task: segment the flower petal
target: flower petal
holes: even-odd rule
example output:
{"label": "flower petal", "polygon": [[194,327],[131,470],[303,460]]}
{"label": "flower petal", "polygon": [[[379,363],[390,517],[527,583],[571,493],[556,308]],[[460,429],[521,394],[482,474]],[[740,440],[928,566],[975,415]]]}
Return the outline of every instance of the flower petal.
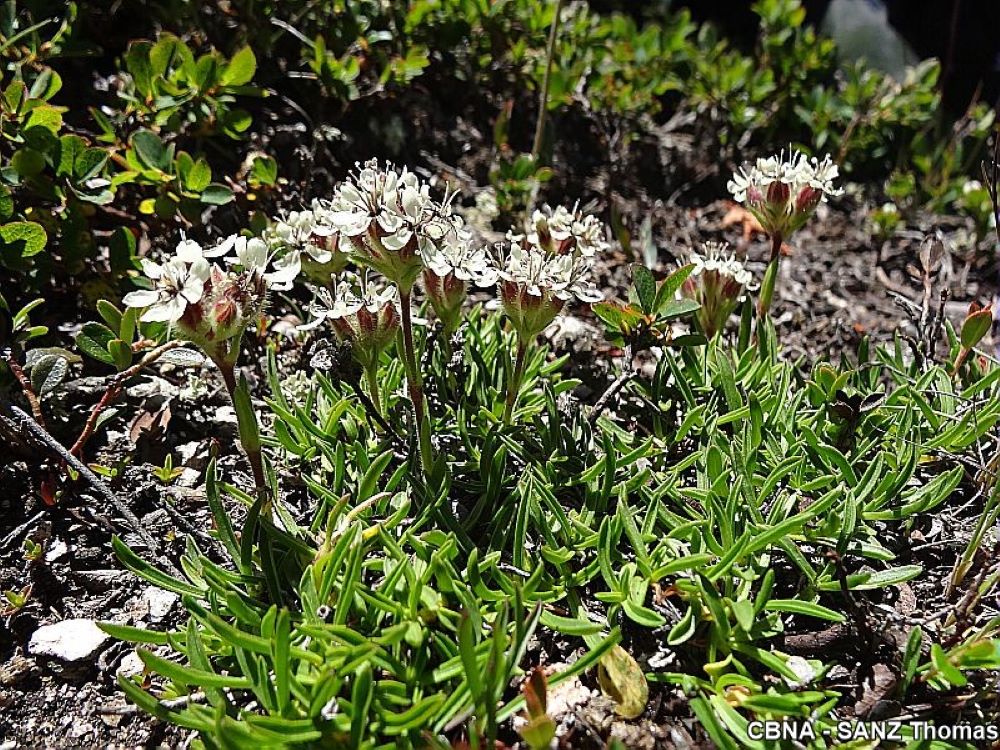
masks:
{"label": "flower petal", "polygon": [[152,306],[142,315],[140,319],[145,322],[174,322],[180,319],[183,315],[186,308],[186,303],[180,296],[167,299]]}
{"label": "flower petal", "polygon": [[163,266],[145,258],[141,258],[140,262],[143,272],[148,278],[155,280],[159,279],[163,274]]}
{"label": "flower petal", "polygon": [[203,250],[200,244],[193,240],[189,239],[184,239],[176,245],[175,256],[186,263],[193,263],[198,260],[203,258]]}
{"label": "flower petal", "polygon": [[138,290],[126,294],[123,298],[123,302],[127,307],[140,308],[144,308],[154,304],[159,300],[159,293],[154,290]]}

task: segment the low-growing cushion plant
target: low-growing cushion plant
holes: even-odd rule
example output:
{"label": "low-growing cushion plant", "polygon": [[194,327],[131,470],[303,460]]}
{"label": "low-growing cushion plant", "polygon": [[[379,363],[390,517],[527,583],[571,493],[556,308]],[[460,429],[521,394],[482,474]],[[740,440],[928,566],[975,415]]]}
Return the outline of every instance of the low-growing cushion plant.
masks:
{"label": "low-growing cushion plant", "polygon": [[[146,674],[119,682],[144,711],[194,731],[203,747],[493,747],[497,741],[547,748],[556,728],[546,713],[546,692],[573,678],[594,679],[626,720],[650,711],[651,691],[680,696],[710,742],[721,748],[766,747],[749,732],[749,721],[775,717],[811,722],[817,732],[854,713],[853,698],[840,687],[845,662],[859,683],[878,664],[896,677],[885,693],[901,703],[934,702],[958,688],[974,691],[1000,663],[999,621],[969,615],[999,580],[974,558],[1000,508],[993,471],[973,471],[995,448],[989,434],[1000,417],[999,368],[974,350],[986,331],[975,308],[939,362],[901,335],[890,347],[862,345],[854,362],[798,363],[781,360],[774,326],[753,296],[746,271],[716,248],[658,281],[642,266],[635,266],[630,300],[595,306],[609,339],[625,351],[624,371],[592,407],[578,402],[567,356],[552,358],[537,336],[567,306],[601,299],[590,277],[591,263],[605,248],[605,228],[579,210],[544,209],[495,248],[476,249],[461,220],[411,172],[370,162],[305,214],[280,218],[260,237],[232,237],[208,249],[186,240],[164,264],[145,263],[148,288],[127,297],[132,324],[164,348],[169,340],[193,344],[218,366],[232,395],[254,481],[253,491],[223,481],[213,460],[204,487],[216,523],[210,548],[189,537],[179,576],[157,568],[116,538],[115,552],[127,567],[154,584],[182,595],[187,623],[167,633],[106,622],[107,633],[137,643]],[[305,372],[288,373],[282,352],[269,348],[263,403],[237,375],[241,340],[273,290],[294,285],[307,265],[320,287],[303,332],[310,354]],[[928,513],[967,502],[977,532],[955,557],[949,587],[967,592],[950,615],[925,628],[892,609],[892,601],[923,582],[927,573],[911,542]],[[795,160],[796,172],[759,170],[762,195],[791,212],[790,184],[830,183],[826,165]],[[497,286],[501,305],[460,306],[471,285]],[[727,331],[725,315],[697,316],[701,306],[741,313],[739,326]],[[413,313],[422,294],[430,323],[417,325]],[[874,621],[871,612],[894,612],[893,629]],[[839,664],[830,642],[852,656]]]}

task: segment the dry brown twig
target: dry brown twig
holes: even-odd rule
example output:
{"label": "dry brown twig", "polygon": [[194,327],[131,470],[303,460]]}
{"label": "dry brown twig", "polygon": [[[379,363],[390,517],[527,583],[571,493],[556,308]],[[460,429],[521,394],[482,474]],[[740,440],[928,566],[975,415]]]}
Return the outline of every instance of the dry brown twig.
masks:
{"label": "dry brown twig", "polygon": [[156,361],[168,352],[184,345],[184,341],[172,340],[150,351],[137,363],[116,375],[112,381],[107,387],[102,397],[93,408],[79,436],[69,451],[73,456],[80,456],[85,443],[91,436],[96,428],[97,422],[101,414],[123,391],[126,383],[143,369]]}

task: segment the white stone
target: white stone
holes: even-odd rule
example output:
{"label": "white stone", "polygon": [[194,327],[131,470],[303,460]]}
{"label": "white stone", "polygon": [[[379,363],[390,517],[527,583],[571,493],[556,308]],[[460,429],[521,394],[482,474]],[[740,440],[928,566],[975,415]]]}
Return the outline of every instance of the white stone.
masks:
{"label": "white stone", "polygon": [[28,644],[28,652],[33,655],[49,656],[69,662],[80,661],[91,657],[98,652],[102,645],[108,640],[109,636],[99,629],[94,620],[77,618],[64,620],[50,625],[43,626],[34,632]]}
{"label": "white stone", "polygon": [[61,558],[69,551],[66,543],[60,539],[55,539],[49,546],[45,554],[45,562],[53,562]]}
{"label": "white stone", "polygon": [[152,586],[145,589],[142,596],[143,603],[145,604],[149,615],[149,620],[153,623],[157,623],[167,616],[174,604],[180,598],[177,594]]}
{"label": "white stone", "polygon": [[214,421],[218,423],[226,423],[237,424],[238,420],[235,410],[232,406],[224,405],[215,410],[214,415]]}
{"label": "white stone", "polygon": [[135,651],[131,651],[123,657],[116,670],[116,676],[123,677],[129,677],[140,674],[144,671],[144,664],[138,655]]}

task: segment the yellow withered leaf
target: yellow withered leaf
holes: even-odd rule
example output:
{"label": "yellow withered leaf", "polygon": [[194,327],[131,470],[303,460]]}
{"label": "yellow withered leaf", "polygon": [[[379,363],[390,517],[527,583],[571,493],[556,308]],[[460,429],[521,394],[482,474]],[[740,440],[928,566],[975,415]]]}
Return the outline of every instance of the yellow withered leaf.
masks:
{"label": "yellow withered leaf", "polygon": [[642,714],[648,702],[649,690],[647,681],[641,668],[634,658],[621,647],[616,645],[600,660],[598,667],[598,682],[603,692],[615,702],[615,711],[624,718],[633,719]]}

